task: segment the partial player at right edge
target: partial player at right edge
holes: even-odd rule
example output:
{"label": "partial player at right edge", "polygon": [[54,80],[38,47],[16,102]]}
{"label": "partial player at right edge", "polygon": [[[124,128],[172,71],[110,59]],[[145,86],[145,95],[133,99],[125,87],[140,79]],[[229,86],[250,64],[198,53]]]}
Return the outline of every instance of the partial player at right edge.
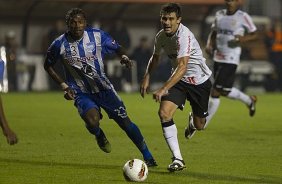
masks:
{"label": "partial player at right edge", "polygon": [[[249,114],[251,117],[255,115],[257,98],[255,95],[249,96],[233,86],[235,78],[235,72],[240,61],[241,49],[241,44],[250,41],[255,40],[257,37],[256,31],[257,29],[249,15],[245,12],[239,10],[239,0],[225,0],[226,9],[220,10],[216,13],[214,21],[211,28],[212,30],[207,41],[206,50],[213,58],[214,62],[214,78],[215,80],[211,91],[211,95],[208,110],[209,114],[206,119],[205,129],[220,105],[220,96],[224,96],[231,99],[239,100],[245,104],[249,110]],[[195,133],[196,129],[193,124],[193,118],[189,118],[188,124],[185,130],[185,137],[190,140]]]}

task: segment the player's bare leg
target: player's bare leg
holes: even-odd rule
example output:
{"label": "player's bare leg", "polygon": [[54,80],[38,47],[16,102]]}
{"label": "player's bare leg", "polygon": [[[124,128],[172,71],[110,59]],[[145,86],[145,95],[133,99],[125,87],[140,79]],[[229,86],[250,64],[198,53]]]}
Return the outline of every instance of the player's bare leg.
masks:
{"label": "player's bare leg", "polygon": [[203,118],[193,115],[193,113],[190,113],[189,116],[189,120],[188,125],[185,129],[185,136],[187,139],[191,139],[198,129],[198,131],[199,131],[204,129],[206,122],[206,118]]}
{"label": "player's bare leg", "polygon": [[111,145],[105,135],[103,131],[99,126],[100,117],[101,115],[99,111],[97,109],[93,108],[89,110],[88,110],[83,119],[85,122],[87,130],[92,134],[95,135],[97,143],[100,149],[106,153],[110,153],[111,151]]}

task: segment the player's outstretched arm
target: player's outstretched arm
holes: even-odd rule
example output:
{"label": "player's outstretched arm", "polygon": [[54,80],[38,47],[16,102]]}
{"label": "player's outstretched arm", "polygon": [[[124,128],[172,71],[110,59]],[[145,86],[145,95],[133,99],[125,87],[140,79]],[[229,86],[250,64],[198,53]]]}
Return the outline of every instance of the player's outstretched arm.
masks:
{"label": "player's outstretched arm", "polygon": [[157,102],[161,102],[162,95],[163,96],[164,96],[168,94],[168,90],[178,82],[182,79],[185,74],[187,70],[187,66],[189,59],[189,57],[187,56],[176,59],[178,60],[178,64],[176,68],[170,77],[164,84],[162,87],[153,93],[153,97],[156,101]]}
{"label": "player's outstretched arm", "polygon": [[121,46],[116,52],[116,53],[120,58],[121,59],[120,62],[121,64],[126,66],[126,68],[131,68],[133,66],[133,62],[127,55],[125,49]]}
{"label": "player's outstretched arm", "polygon": [[213,52],[216,48],[216,31],[213,31],[209,34],[207,42],[205,49],[206,53],[211,56],[212,56]]}
{"label": "player's outstretched arm", "polygon": [[246,42],[253,41],[257,39],[258,39],[258,33],[256,32],[251,32],[253,33],[249,33],[243,36],[237,35],[235,37],[236,40],[241,44]]}
{"label": "player's outstretched arm", "polygon": [[121,64],[126,66],[126,68],[131,68],[133,65],[133,61],[130,59],[129,58],[127,55],[122,55],[121,58],[120,62]]}
{"label": "player's outstretched arm", "polygon": [[8,124],[5,116],[3,107],[2,102],[1,95],[0,97],[0,123],[3,133],[6,137],[8,144],[13,145],[17,143],[18,141],[18,139],[16,135],[10,128]]}
{"label": "player's outstretched arm", "polygon": [[46,71],[55,82],[59,84],[64,92],[64,98],[68,100],[74,100],[75,96],[75,94],[73,90],[66,84],[60,75],[56,72],[51,64],[49,64],[47,60],[46,60],[44,64],[44,68]]}
{"label": "player's outstretched arm", "polygon": [[145,97],[145,93],[149,93],[148,92],[149,85],[150,75],[157,66],[159,63],[159,55],[155,54],[153,54],[148,63],[147,68],[142,81],[140,85],[140,93],[143,98]]}

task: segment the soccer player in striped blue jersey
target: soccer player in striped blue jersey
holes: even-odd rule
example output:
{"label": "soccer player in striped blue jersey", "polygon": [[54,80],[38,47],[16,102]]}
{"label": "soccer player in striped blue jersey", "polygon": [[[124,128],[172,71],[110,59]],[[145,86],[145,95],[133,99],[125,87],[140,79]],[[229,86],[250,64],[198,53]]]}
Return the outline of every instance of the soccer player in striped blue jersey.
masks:
{"label": "soccer player in striped blue jersey", "polygon": [[[126,108],[106,75],[104,71],[104,55],[115,52],[121,59],[121,63],[129,68],[132,66],[132,61],[126,56],[124,51],[120,45],[107,33],[101,30],[93,28],[87,25],[86,17],[84,11],[78,8],[73,8],[66,13],[66,23],[68,28],[67,32],[55,39],[48,49],[44,67],[53,80],[57,82],[65,93],[65,98],[69,100],[74,100],[74,105],[76,106],[81,117],[84,121],[88,131],[95,136],[100,149],[107,153],[111,152],[111,146],[99,124],[102,117],[101,108],[105,110],[109,117],[115,121],[126,133],[143,155],[143,157],[148,166],[155,166],[157,165],[145,142],[143,137],[137,125],[133,123],[127,115]],[[54,70],[53,65],[59,60],[63,65],[65,72],[65,81],[62,76]]]}

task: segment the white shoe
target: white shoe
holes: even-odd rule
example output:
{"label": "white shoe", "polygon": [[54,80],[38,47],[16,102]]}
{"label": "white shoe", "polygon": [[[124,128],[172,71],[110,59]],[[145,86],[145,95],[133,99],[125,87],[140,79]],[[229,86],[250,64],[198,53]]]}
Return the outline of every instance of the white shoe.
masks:
{"label": "white shoe", "polygon": [[169,164],[168,168],[167,168],[169,172],[181,171],[182,170],[186,168],[185,163],[184,161],[174,157],[172,158],[173,162],[170,164]]}

